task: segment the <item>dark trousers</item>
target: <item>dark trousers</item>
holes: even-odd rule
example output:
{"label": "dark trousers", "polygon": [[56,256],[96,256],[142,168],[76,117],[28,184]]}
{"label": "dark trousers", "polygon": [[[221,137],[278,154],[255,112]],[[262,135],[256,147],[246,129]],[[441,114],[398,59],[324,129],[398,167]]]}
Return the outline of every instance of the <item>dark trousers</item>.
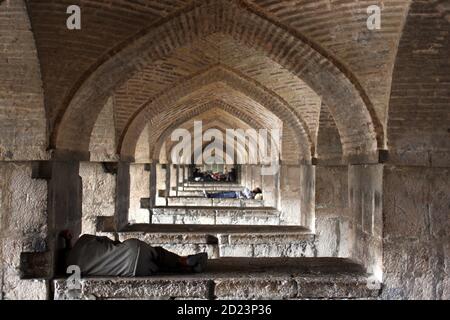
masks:
{"label": "dark trousers", "polygon": [[154,247],[158,254],[155,262],[158,267],[160,272],[178,272],[183,270],[181,270],[180,261],[180,256],[165,249],[161,247]]}
{"label": "dark trousers", "polygon": [[208,193],[207,196],[207,198],[230,198],[234,199],[235,198],[239,198],[239,193],[234,191],[230,191],[228,192],[212,193]]}
{"label": "dark trousers", "polygon": [[156,272],[167,273],[180,273],[185,271],[183,267],[180,263],[180,256],[169,251],[161,247],[153,247],[143,242],[140,242],[140,252],[137,263],[135,275],[139,277],[149,276],[155,274]]}

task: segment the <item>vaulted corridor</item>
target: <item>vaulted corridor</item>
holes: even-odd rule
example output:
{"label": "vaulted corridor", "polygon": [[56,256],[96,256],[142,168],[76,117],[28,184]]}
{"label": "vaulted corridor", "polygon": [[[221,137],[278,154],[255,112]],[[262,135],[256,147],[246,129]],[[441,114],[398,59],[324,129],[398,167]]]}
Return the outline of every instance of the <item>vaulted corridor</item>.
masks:
{"label": "vaulted corridor", "polygon": [[[309,0],[177,0],[173,1],[89,0],[0,0],[0,299],[311,299],[450,299],[450,201],[450,1],[444,0],[355,1]],[[66,271],[61,269],[63,245],[59,235],[68,229],[75,238],[87,233],[116,240],[137,239],[182,255],[207,252],[210,266],[204,273],[193,275],[177,274],[132,278],[82,277],[82,291],[75,294],[68,288]],[[381,28],[370,29],[371,5],[380,9]],[[80,12],[67,10],[70,5],[79,7]],[[78,18],[80,26],[68,28]]]}

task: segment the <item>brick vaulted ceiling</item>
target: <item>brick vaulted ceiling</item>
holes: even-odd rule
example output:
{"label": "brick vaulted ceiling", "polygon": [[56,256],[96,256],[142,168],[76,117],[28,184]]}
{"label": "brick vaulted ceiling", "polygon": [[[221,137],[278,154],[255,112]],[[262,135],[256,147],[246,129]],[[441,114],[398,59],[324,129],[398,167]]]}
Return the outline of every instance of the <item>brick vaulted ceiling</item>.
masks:
{"label": "brick vaulted ceiling", "polygon": [[[129,0],[28,0],[27,4],[38,49],[45,93],[46,108],[50,128],[53,132],[63,118],[66,109],[84,83],[103,64],[136,39],[184,12],[188,12],[205,3],[233,3],[241,10],[250,10],[257,15],[262,15],[281,30],[299,37],[336,65],[355,85],[372,108],[371,115],[380,121],[381,131],[385,130],[387,107],[389,99],[391,77],[398,45],[410,0],[379,1],[353,0],[308,0],[286,1],[261,0],[245,1],[241,0],[203,1],[173,0],[169,1]],[[251,80],[287,103],[314,143],[317,135],[320,111],[323,98],[321,93],[313,91],[297,73],[291,72],[257,49],[245,46],[230,35],[217,32],[198,39],[174,50],[168,50],[170,54],[146,61],[119,81],[112,79],[114,90],[116,129],[116,137],[121,137],[141,108],[157,96],[195,74],[219,64]],[[66,7],[73,4],[81,5],[82,12],[82,31],[69,31],[66,27]],[[366,28],[367,6],[378,3],[382,8],[382,29],[374,33]],[[360,132],[356,130],[347,134],[350,144]],[[349,92],[335,92],[336,98],[340,98]],[[275,47],[279,43],[265,43],[266,47]],[[333,116],[339,116],[335,109]],[[277,35],[288,40],[287,36]]]}

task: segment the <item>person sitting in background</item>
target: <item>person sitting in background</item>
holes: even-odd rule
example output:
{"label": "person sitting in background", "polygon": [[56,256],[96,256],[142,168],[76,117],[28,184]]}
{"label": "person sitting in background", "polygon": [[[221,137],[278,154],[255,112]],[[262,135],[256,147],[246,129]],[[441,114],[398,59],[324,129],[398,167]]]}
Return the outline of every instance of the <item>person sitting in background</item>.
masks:
{"label": "person sitting in background", "polygon": [[233,167],[227,174],[226,179],[226,181],[231,182],[237,181],[236,180],[236,168]]}
{"label": "person sitting in background", "polygon": [[202,253],[186,256],[179,256],[160,247],[153,247],[144,242],[137,239],[129,239],[123,242],[110,240],[108,237],[103,237],[91,235],[82,235],[75,243],[72,248],[72,235],[67,230],[62,232],[60,236],[64,238],[65,242],[65,258],[66,266],[75,265],[79,267],[83,276],[106,276],[129,277],[143,277],[153,275],[156,273],[198,273],[203,272],[206,267],[208,258],[207,253]]}
{"label": "person sitting in background", "polygon": [[199,168],[195,168],[193,172],[193,175],[194,181],[201,181],[203,177],[203,173],[201,172]]}
{"label": "person sitting in background", "polygon": [[229,191],[214,193],[209,193],[204,190],[203,189],[203,193],[206,198],[222,198],[237,199],[235,198],[242,199],[255,199],[257,195],[261,195],[261,196],[257,196],[262,199],[262,191],[259,187],[258,187],[251,191],[247,188],[245,188],[241,191]]}

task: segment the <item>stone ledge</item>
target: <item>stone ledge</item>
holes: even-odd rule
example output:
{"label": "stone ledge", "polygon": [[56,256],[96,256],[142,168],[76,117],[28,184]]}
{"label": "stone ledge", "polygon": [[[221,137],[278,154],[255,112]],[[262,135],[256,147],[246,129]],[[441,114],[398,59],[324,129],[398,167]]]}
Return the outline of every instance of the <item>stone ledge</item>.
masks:
{"label": "stone ledge", "polygon": [[371,281],[369,275],[365,274],[361,266],[347,259],[333,258],[224,258],[215,260],[211,260],[206,273],[190,275],[161,275],[145,278],[85,278],[81,280],[81,292],[68,292],[65,279],[56,279],[53,283],[56,300],[70,299],[76,297],[83,299],[93,298],[98,299],[254,299],[352,299],[375,298],[379,295],[380,285]]}
{"label": "stone ledge", "polygon": [[[279,225],[275,226],[263,225],[205,225],[200,225],[196,224],[192,225],[187,224],[183,225],[165,224],[132,224],[134,225],[129,225],[124,228],[119,233],[123,232],[127,233],[131,232],[136,233],[142,232],[143,233],[170,233],[174,234],[185,233],[220,234],[241,234],[245,233],[249,234],[253,233],[276,234],[298,234],[300,233],[311,234],[310,230],[301,226],[287,226]],[[114,229],[107,228],[98,230],[99,232],[114,232]]]}
{"label": "stone ledge", "polygon": [[195,234],[191,233],[181,234],[154,233],[134,232],[129,232],[109,233],[105,232],[96,234],[100,236],[107,236],[112,239],[116,239],[122,242],[129,239],[138,239],[147,243],[155,247],[159,246],[164,248],[179,255],[185,256],[191,254],[206,252],[210,258],[219,258],[218,240],[215,236],[207,234]]}
{"label": "stone ledge", "polygon": [[[223,199],[213,198],[197,197],[181,196],[176,197],[167,197],[168,206],[193,207],[203,206],[214,207],[240,207],[244,208],[251,207],[257,207],[259,208],[264,207],[264,203],[262,200],[248,199]],[[141,208],[146,208],[147,200],[146,198],[141,199]]]}
{"label": "stone ledge", "polygon": [[218,240],[215,236],[207,234],[186,233],[186,234],[153,233],[137,232],[122,232],[118,234],[120,241],[123,241],[134,238],[152,244],[168,243],[173,244],[184,244],[188,243],[193,244],[212,244],[210,245],[218,244]]}
{"label": "stone ledge", "polygon": [[248,233],[234,234],[224,235],[222,234],[218,235],[220,243],[233,244],[285,244],[296,243],[306,241],[310,241],[314,240],[315,236],[309,233],[300,233],[282,234],[260,233]]}
{"label": "stone ledge", "polygon": [[130,300],[149,299],[170,299],[179,298],[202,299],[211,299],[213,295],[213,282],[209,280],[181,277],[169,276],[165,277],[129,278],[87,278],[81,279],[81,290],[77,291],[73,290],[68,291],[66,279],[58,279],[53,282],[55,300],[88,299],[96,299],[100,300],[111,299],[125,299]]}

